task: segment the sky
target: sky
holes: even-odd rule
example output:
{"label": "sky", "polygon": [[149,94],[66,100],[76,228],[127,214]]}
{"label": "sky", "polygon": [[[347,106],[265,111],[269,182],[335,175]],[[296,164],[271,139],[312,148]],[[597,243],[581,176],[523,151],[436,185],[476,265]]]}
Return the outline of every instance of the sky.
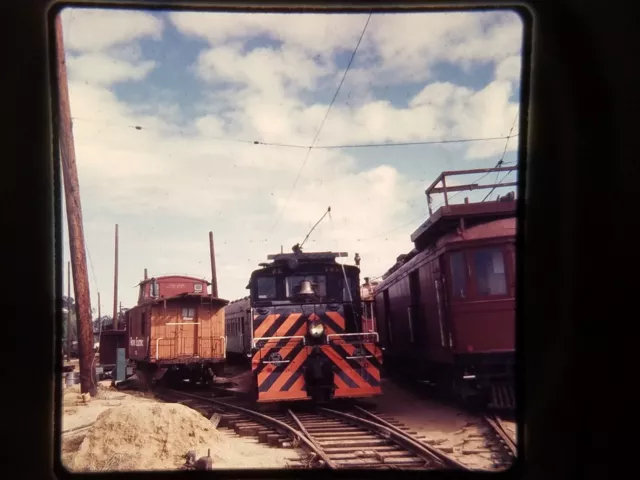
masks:
{"label": "sky", "polygon": [[[492,167],[500,160],[516,163],[517,155],[523,25],[520,17],[509,11],[389,14],[254,14],[71,9],[61,12],[92,303],[94,309],[100,292],[102,313],[110,313],[113,305],[114,229],[119,224],[119,299],[126,308],[137,302],[137,285],[147,267],[150,276],[176,273],[211,279],[208,232],[214,235],[219,296],[231,300],[245,296],[249,274],[271,254],[299,243],[330,206],[331,210],[306,241],[304,251],[348,251],[350,265],[356,252],[361,256],[361,276],[380,277],[399,255],[414,248],[409,235],[429,217],[425,191],[441,171]],[[487,190],[458,195],[452,202],[482,200]],[[480,183],[516,181],[514,174],[485,177]],[[64,262],[69,258],[66,215],[63,205]],[[503,137],[508,139],[443,143],[438,142]],[[515,188],[496,188],[492,197]],[[477,180],[478,174],[448,184]],[[434,207],[442,202],[442,196],[435,195]]]}

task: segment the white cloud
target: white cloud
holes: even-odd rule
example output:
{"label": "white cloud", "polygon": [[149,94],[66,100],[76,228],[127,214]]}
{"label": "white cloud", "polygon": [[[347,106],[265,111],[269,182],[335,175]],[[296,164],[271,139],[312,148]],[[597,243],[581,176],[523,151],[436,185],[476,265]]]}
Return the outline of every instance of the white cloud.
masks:
{"label": "white cloud", "polygon": [[520,61],[522,60],[520,55],[513,55],[506,58],[497,64],[496,69],[496,78],[501,80],[505,80],[517,82],[520,80],[521,70],[522,66]]}
{"label": "white cloud", "polygon": [[[258,145],[252,141],[309,145],[317,132],[343,71],[334,62],[336,52],[348,58],[367,17],[351,15],[290,17],[258,15],[231,18],[222,14],[180,13],[169,16],[180,32],[209,42],[200,52],[188,52],[195,62],[183,75],[192,75],[203,85],[202,99],[188,112],[179,95],[165,96],[148,82],[149,98],[135,104],[123,101],[112,87],[114,83],[145,82],[151,69],[162,67],[144,55],[138,40],[145,37],[158,40],[158,49],[177,48],[161,37],[162,21],[151,14],[112,12],[99,18],[76,11],[64,18],[68,50],[72,113],[87,239],[106,304],[112,275],[113,223],[120,223],[121,284],[134,286],[145,267],[152,274],[178,272],[209,277],[207,231],[214,231],[221,296],[232,298],[245,295],[244,287],[251,271],[271,253],[300,241],[329,205],[333,215],[320,224],[306,245],[309,250],[336,249],[361,254],[363,275],[379,275],[412,246],[407,236],[423,221],[410,221],[427,208],[424,189],[441,170],[476,159],[478,167],[493,163],[504,147],[504,140],[442,147],[437,151],[391,149],[313,149],[292,195],[291,190],[308,150]],[[518,110],[517,104],[509,101],[517,87],[520,37],[512,17],[472,14],[428,15],[408,19],[392,15],[373,16],[353,71],[349,72],[343,93],[353,92],[347,105],[343,99],[335,102],[321,132],[317,146],[506,136]],[[444,60],[464,68],[470,77],[477,62],[491,64],[495,74],[491,82],[476,89],[446,80],[432,81],[433,67]],[[373,89],[387,81],[396,85],[419,80],[424,86],[401,104]],[[246,47],[255,35],[281,42],[276,46]],[[120,293],[124,305],[135,302],[134,288]],[[117,23],[111,31],[100,26]],[[363,67],[362,58],[375,62]],[[513,139],[508,150],[518,147]]]}
{"label": "white cloud", "polygon": [[163,21],[146,12],[119,10],[66,8],[61,12],[65,47],[74,51],[89,52],[102,51],[110,47],[120,45],[145,37],[160,39],[163,28]]}
{"label": "white cloud", "polygon": [[157,65],[152,61],[144,61],[136,64],[127,62],[101,53],[92,53],[83,55],[68,57],[67,62],[71,80],[82,79],[90,84],[97,85],[99,84],[108,85],[129,80],[141,80]]}
{"label": "white cloud", "polygon": [[364,25],[365,17],[343,14],[330,15],[300,14],[260,14],[242,15],[222,13],[204,15],[193,12],[177,12],[170,15],[171,20],[180,31],[185,34],[206,39],[213,45],[225,44],[231,41],[240,41],[255,37],[261,36],[290,45],[295,45],[315,55],[323,55],[338,49],[349,49],[355,44]]}

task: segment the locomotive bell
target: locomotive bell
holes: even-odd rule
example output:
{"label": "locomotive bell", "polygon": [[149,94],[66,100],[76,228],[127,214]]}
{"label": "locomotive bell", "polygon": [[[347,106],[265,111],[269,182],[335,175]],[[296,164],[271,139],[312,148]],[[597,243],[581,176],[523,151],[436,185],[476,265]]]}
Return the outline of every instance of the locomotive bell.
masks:
{"label": "locomotive bell", "polygon": [[312,295],[315,293],[312,286],[311,282],[307,280],[303,280],[300,284],[300,289],[299,294],[304,295]]}

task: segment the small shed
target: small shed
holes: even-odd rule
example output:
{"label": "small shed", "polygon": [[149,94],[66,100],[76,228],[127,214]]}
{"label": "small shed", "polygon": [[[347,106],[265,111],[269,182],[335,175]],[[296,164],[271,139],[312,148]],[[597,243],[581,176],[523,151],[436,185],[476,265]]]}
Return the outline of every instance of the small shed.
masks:
{"label": "small shed", "polygon": [[100,333],[99,353],[101,366],[115,366],[116,362],[118,348],[127,348],[127,330],[105,330]]}

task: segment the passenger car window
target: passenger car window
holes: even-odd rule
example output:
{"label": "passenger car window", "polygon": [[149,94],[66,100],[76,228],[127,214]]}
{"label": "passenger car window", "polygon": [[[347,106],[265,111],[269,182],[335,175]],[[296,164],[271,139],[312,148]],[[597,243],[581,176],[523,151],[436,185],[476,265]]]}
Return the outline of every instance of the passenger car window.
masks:
{"label": "passenger car window", "polygon": [[464,252],[457,252],[450,255],[451,277],[451,282],[452,294],[454,298],[461,298],[463,299],[467,297],[467,286],[466,263]]}
{"label": "passenger car window", "polygon": [[275,277],[258,277],[257,280],[257,293],[258,299],[272,299],[276,298],[276,281]]}
{"label": "passenger car window", "polygon": [[474,269],[477,293],[480,296],[505,295],[507,290],[504,256],[501,248],[489,248],[476,251],[473,253]]}

